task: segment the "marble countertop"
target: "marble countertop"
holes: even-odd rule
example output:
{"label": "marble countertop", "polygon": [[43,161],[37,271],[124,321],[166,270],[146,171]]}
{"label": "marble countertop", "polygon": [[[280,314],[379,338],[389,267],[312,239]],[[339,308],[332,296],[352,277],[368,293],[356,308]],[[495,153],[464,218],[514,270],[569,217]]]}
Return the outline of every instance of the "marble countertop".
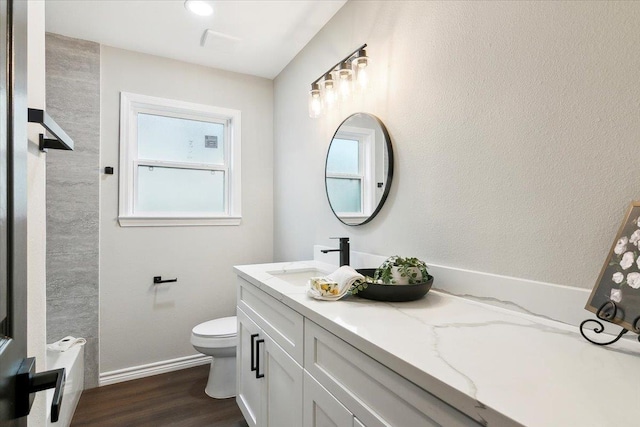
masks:
{"label": "marble countertop", "polygon": [[485,425],[566,426],[628,426],[640,422],[640,343],[634,340],[623,340],[606,348],[587,343],[575,326],[470,300],[432,290],[422,299],[410,302],[394,303],[379,302],[348,296],[339,301],[319,301],[308,297],[304,286],[295,286],[278,276],[269,273],[315,269],[331,272],[336,267],[315,261],[248,265],[234,267],[238,275],[411,381]]}

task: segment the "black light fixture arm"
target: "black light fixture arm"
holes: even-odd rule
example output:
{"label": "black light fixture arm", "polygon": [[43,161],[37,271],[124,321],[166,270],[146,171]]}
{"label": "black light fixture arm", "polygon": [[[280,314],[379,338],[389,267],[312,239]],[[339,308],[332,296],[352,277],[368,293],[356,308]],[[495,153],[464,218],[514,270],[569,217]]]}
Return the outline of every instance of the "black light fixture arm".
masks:
{"label": "black light fixture arm", "polygon": [[314,81],[313,80],[312,85],[317,83],[327,74],[331,72],[335,69],[341,64],[352,58],[357,52],[367,47],[366,43],[357,48],[344,58],[340,61],[338,62],[330,68],[324,73]]}
{"label": "black light fixture arm", "polygon": [[44,152],[46,148],[65,150],[74,150],[74,142],[64,130],[43,110],[28,108],[28,122],[33,123],[37,123],[43,126],[55,139],[45,138],[43,134],[40,134],[40,150]]}

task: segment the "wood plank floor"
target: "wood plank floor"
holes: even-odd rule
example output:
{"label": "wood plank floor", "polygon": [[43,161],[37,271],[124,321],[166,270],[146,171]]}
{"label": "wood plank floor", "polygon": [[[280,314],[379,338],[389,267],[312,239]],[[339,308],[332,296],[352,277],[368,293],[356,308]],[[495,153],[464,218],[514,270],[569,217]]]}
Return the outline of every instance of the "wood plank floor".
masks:
{"label": "wood plank floor", "polygon": [[208,374],[209,364],[196,367],[83,391],[71,425],[72,427],[89,426],[127,427],[134,426],[215,427],[248,427],[234,398],[218,400],[208,397],[204,392]]}

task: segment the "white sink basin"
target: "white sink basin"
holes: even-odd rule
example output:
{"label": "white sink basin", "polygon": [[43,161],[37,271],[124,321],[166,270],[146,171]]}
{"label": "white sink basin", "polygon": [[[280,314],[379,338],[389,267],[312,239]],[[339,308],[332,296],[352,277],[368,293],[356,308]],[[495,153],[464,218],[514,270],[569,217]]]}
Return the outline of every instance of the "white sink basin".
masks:
{"label": "white sink basin", "polygon": [[325,271],[320,270],[313,268],[308,268],[304,269],[300,269],[283,271],[272,271],[266,273],[273,275],[281,280],[285,281],[294,286],[307,286],[308,280],[312,277],[320,277],[328,275],[329,273]]}

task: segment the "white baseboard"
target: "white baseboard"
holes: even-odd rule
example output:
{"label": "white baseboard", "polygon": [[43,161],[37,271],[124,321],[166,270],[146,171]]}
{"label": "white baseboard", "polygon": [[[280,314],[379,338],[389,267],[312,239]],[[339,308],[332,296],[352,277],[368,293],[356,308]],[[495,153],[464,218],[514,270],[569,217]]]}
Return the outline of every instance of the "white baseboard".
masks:
{"label": "white baseboard", "polygon": [[200,355],[189,356],[163,361],[117,370],[101,373],[99,376],[99,386],[103,386],[131,380],[147,377],[179,370],[202,365],[210,363],[212,356]]}

